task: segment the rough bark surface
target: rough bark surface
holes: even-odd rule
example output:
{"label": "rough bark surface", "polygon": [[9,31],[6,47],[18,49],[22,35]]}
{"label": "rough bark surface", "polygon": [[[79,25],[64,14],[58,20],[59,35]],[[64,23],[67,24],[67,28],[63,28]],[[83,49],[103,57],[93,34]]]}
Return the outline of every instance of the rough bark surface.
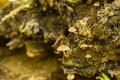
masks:
{"label": "rough bark surface", "polygon": [[[1,65],[0,70],[2,75],[0,77],[1,79],[5,80],[9,78],[9,80],[65,80],[65,74],[67,74],[67,80],[73,80],[73,79],[77,80],[81,79],[82,80],[86,79],[91,80],[100,74],[103,73],[107,74],[113,80],[113,78],[119,80],[120,70],[120,12],[120,0],[16,0],[14,1],[10,0],[7,4],[1,7],[0,12],[0,39],[1,43],[0,48],[1,46],[0,54],[2,59],[0,63]],[[15,68],[12,64],[17,64],[20,66]],[[26,72],[16,72],[22,69]],[[60,71],[62,67],[63,72]],[[7,47],[4,46],[9,46],[9,50]],[[102,75],[101,78],[105,78]],[[21,51],[19,53],[16,51]],[[47,69],[50,68],[51,70]],[[59,61],[56,60],[59,59]]]}

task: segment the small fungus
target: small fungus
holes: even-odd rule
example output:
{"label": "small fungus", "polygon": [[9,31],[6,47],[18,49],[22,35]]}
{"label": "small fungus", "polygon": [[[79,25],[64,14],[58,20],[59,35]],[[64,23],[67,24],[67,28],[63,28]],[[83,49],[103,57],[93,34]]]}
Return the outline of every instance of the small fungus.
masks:
{"label": "small fungus", "polygon": [[86,49],[84,48],[89,48],[93,47],[93,45],[83,44],[79,46],[81,47],[79,48]]}
{"label": "small fungus", "polygon": [[92,57],[91,54],[86,54],[85,57],[87,59],[91,58]]}
{"label": "small fungus", "polygon": [[75,27],[71,27],[67,30],[70,32],[74,32],[73,33],[77,31]]}
{"label": "small fungus", "polygon": [[93,5],[93,6],[98,7],[100,6],[99,2],[95,2]]}
{"label": "small fungus", "polygon": [[75,75],[73,74],[68,74],[67,77],[68,80],[73,80],[75,77]]}
{"label": "small fungus", "polygon": [[71,49],[67,46],[65,45],[61,45],[56,49],[59,51],[67,51]]}
{"label": "small fungus", "polygon": [[61,45],[56,49],[59,51],[63,51],[64,56],[67,57],[68,55],[69,54],[65,51],[67,51],[71,49],[67,46],[65,45]]}

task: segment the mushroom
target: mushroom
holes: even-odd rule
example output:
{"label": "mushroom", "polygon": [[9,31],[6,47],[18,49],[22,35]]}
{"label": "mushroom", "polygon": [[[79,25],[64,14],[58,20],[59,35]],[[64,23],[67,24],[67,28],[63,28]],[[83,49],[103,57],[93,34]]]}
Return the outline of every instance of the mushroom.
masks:
{"label": "mushroom", "polygon": [[75,77],[75,75],[73,74],[68,74],[67,76],[67,80],[73,80]]}
{"label": "mushroom", "polygon": [[76,33],[75,32],[77,31],[75,27],[71,27],[67,30],[70,32]]}
{"label": "mushroom", "polygon": [[91,54],[86,54],[85,57],[87,59],[91,58],[92,57]]}
{"label": "mushroom", "polygon": [[61,45],[56,49],[59,51],[63,51],[64,56],[68,57],[66,56],[68,56],[66,52],[64,52],[69,50],[71,49],[67,46],[65,45]]}

